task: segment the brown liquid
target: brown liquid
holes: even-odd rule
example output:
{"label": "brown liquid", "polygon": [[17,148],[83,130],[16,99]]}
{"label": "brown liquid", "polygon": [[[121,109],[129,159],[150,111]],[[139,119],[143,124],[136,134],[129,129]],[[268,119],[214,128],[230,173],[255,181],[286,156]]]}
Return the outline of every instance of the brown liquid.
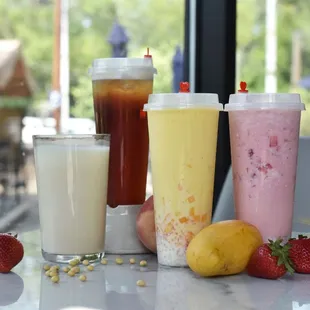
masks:
{"label": "brown liquid", "polygon": [[96,133],[106,133],[111,134],[109,175],[107,204],[114,209],[119,205],[129,205],[142,204],[145,200],[147,170],[149,145],[147,123],[147,119],[143,110],[143,106],[148,100],[148,95],[152,92],[153,84],[152,80],[99,80],[93,82],[94,105],[96,128]]}

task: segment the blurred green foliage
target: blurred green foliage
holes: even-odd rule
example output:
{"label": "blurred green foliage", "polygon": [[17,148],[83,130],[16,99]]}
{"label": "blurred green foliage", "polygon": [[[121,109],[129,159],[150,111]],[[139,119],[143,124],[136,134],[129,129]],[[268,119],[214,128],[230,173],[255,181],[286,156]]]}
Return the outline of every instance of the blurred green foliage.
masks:
{"label": "blurred green foliage", "polygon": [[[112,49],[106,40],[115,19],[126,28],[130,39],[128,47],[129,56],[134,57],[144,55],[146,46],[150,47],[158,74],[154,86],[154,92],[170,92],[172,83],[172,59],[176,46],[183,44],[184,36],[184,0],[76,0],[70,0],[70,87],[73,100],[72,111],[75,116],[88,117],[93,117],[92,103],[91,84],[87,71],[93,59],[100,57],[109,57]],[[6,0],[0,2],[0,38],[17,38],[22,40],[24,48],[26,60],[39,86],[38,99],[46,99],[51,85],[53,41],[53,4],[39,4],[39,0]],[[248,87],[251,92],[264,92],[265,54],[265,0],[237,0],[237,82],[242,79],[248,81]],[[277,75],[279,92],[299,91],[303,100],[307,105],[310,100],[309,90],[292,89],[291,82],[292,34],[297,31],[301,34],[302,46],[302,69],[301,76],[310,75],[310,29],[309,25],[310,7],[310,1],[292,0],[278,0],[278,64]],[[308,111],[302,114],[302,135],[310,135],[310,106]]]}
{"label": "blurred green foliage", "polygon": [[0,95],[0,108],[24,108],[30,105],[32,101],[28,98],[14,97],[1,97]]}
{"label": "blurred green foliage", "polygon": [[[70,7],[70,86],[74,102],[71,112],[76,116],[85,117],[93,117],[91,83],[88,73],[88,69],[93,59],[111,56],[111,47],[107,41],[113,23],[117,20],[126,30],[130,39],[128,47],[128,57],[142,57],[146,51],[146,47],[150,47],[154,62],[160,76],[155,80],[154,91],[159,92],[170,92],[172,88],[172,60],[177,44],[182,46],[184,39],[184,0],[158,0],[154,1],[146,0],[70,0]],[[0,2],[0,38],[17,38],[22,40],[26,60],[39,86],[39,91],[36,95],[37,99],[46,99],[51,86],[53,46],[53,4],[42,5],[36,0],[6,0]]]}

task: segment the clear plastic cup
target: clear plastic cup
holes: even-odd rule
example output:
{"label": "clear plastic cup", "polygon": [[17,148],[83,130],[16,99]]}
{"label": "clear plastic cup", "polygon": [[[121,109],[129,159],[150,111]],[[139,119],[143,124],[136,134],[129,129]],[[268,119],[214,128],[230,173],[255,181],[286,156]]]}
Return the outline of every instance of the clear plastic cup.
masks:
{"label": "clear plastic cup", "polygon": [[40,222],[42,255],[46,260],[59,263],[67,262],[74,258],[94,260],[99,259],[104,255],[106,219],[106,211],[110,136],[106,135],[59,135],[54,136],[34,136],[34,147],[36,178],[37,182]]}
{"label": "clear plastic cup", "polygon": [[298,94],[239,93],[230,96],[229,103],[225,107],[225,111],[229,111],[229,118],[232,162],[235,210],[237,219],[243,220],[252,224],[260,230],[264,240],[279,238],[287,239],[291,236],[292,226],[298,147],[301,111],[305,109]]}
{"label": "clear plastic cup", "polygon": [[215,164],[219,113],[222,107],[218,100],[218,95],[212,94],[179,93],[177,94],[154,94],[149,96],[149,102],[143,107],[148,115],[148,124],[150,139],[150,146],[154,200],[156,232],[158,262],[163,265],[174,266],[187,266],[186,257],[186,249],[192,238],[202,229],[210,224],[212,209]]}
{"label": "clear plastic cup", "polygon": [[108,205],[113,208],[119,205],[140,205],[145,201],[146,191],[146,183],[148,162],[149,142],[147,126],[147,120],[143,108],[144,103],[147,102],[148,95],[152,93],[153,89],[153,78],[156,70],[153,66],[152,57],[146,57],[144,58],[107,58],[94,60],[90,72],[92,78],[95,120],[97,133],[106,133],[111,135],[111,152],[109,173],[108,196]]}

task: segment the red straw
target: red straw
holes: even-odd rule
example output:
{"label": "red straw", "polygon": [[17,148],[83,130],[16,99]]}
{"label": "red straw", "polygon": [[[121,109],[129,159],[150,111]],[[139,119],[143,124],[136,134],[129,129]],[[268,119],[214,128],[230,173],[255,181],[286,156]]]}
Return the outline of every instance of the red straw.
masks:
{"label": "red straw", "polygon": [[190,86],[189,82],[180,82],[180,87],[179,92],[182,93],[189,93],[190,91]]}
{"label": "red straw", "polygon": [[246,89],[247,87],[247,83],[243,81],[241,81],[240,84],[240,90],[239,88],[238,93],[248,93],[248,90]]}
{"label": "red straw", "polygon": [[152,58],[152,56],[153,55],[149,54],[149,47],[147,47],[147,54],[143,56],[145,57],[143,58]]}

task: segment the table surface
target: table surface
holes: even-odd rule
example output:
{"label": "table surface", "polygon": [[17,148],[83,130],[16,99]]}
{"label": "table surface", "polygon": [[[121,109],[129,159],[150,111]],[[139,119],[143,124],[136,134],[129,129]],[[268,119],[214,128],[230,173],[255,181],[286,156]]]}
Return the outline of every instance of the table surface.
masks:
{"label": "table surface", "polygon": [[[235,276],[207,279],[196,276],[187,268],[165,268],[157,265],[156,256],[149,255],[135,256],[136,260],[144,259],[148,260],[148,266],[142,269],[138,264],[130,265],[128,261],[131,256],[123,256],[124,265],[115,265],[115,257],[108,256],[109,263],[105,266],[97,264],[94,271],[86,273],[88,278],[87,282],[82,282],[76,277],[72,278],[61,272],[59,284],[55,284],[44,274],[43,267],[44,263],[40,251],[40,232],[36,230],[31,232],[21,233],[20,238],[25,248],[25,256],[21,263],[8,274],[0,274],[0,309],[47,310],[91,310],[95,309],[114,310],[148,310],[152,309],[161,310],[207,310],[211,309],[248,310],[271,310],[310,310],[310,275],[299,275],[287,276],[277,281],[252,278],[244,274]],[[137,279],[146,281],[146,287],[136,287]]]}

